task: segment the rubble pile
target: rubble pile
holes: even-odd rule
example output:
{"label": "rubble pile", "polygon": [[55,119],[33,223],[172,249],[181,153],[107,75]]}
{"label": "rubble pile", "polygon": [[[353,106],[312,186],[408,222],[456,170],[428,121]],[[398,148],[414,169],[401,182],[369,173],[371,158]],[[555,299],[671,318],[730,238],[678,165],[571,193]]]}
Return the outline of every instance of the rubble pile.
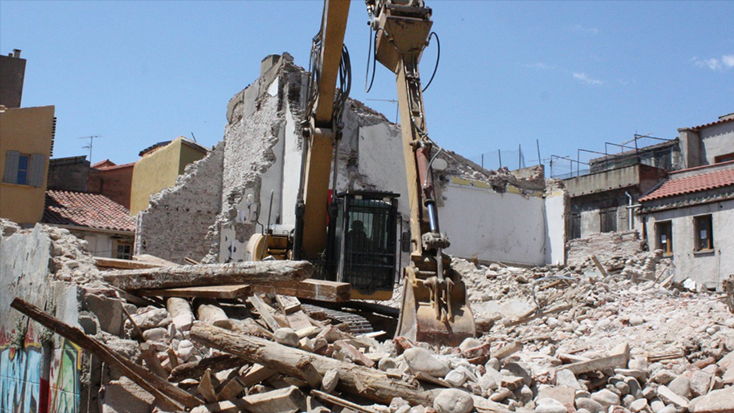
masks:
{"label": "rubble pile", "polygon": [[[623,259],[612,255],[600,262],[595,256],[572,267],[521,268],[498,264],[482,265],[455,258],[451,264],[466,283],[480,334],[456,347],[436,347],[380,332],[359,333],[353,324],[332,316],[330,310],[302,304],[294,295],[331,294],[332,303],[344,299],[340,284],[308,279],[313,269],[305,262],[276,261],[256,263],[177,265],[145,255],[134,261],[94,259],[86,253],[84,243],[62,229],[47,229],[52,240],[54,278],[79,285],[84,331],[71,327],[17,298],[13,307],[75,343],[104,363],[99,400],[101,412],[288,412],[459,413],[478,412],[599,413],[606,412],[719,413],[734,412],[734,318],[727,310],[722,294],[688,291],[671,281],[662,267],[660,253],[640,251]],[[6,235],[20,230],[4,223],[1,230]]]}

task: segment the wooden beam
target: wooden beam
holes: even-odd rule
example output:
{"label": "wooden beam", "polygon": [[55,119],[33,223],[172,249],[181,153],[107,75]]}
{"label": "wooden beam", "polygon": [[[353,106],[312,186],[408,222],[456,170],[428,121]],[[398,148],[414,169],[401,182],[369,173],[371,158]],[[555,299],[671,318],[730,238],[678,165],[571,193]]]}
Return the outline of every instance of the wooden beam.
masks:
{"label": "wooden beam", "polygon": [[130,379],[154,396],[180,407],[184,406],[190,408],[200,405],[203,401],[150,372],[129,360],[116,354],[105,345],[90,337],[80,330],[69,325],[45,313],[37,307],[19,298],[15,298],[11,304],[11,307],[21,312],[39,323],[78,345],[84,349],[96,355],[104,362],[119,369]]}
{"label": "wooden beam", "polygon": [[143,262],[165,266],[176,266],[180,264],[167,260],[148,254],[142,254],[138,255],[133,255],[132,259],[135,261]]}
{"label": "wooden beam", "polygon": [[147,296],[168,297],[197,298],[226,299],[232,299],[244,297],[250,295],[250,286],[246,284],[237,284],[235,285],[224,285],[202,286],[174,288],[162,289],[153,289],[137,290],[136,294]]}
{"label": "wooden beam", "polygon": [[93,257],[95,261],[95,265],[100,269],[143,269],[158,268],[164,266],[161,264],[148,262],[119,259],[103,257]]}
{"label": "wooden beam", "polygon": [[308,261],[260,261],[256,262],[243,262],[223,264],[207,264],[143,269],[110,271],[102,274],[103,279],[118,288],[125,290],[135,290],[162,289],[208,285],[257,284],[281,285],[291,285],[307,278],[313,273],[314,266]]}
{"label": "wooden beam", "polygon": [[306,380],[302,371],[298,368],[302,360],[307,360],[322,376],[330,370],[338,370],[340,379],[338,388],[374,401],[387,404],[395,397],[400,397],[414,404],[432,404],[436,394],[417,385],[412,385],[388,377],[387,373],[377,369],[369,368],[292,348],[267,340],[235,333],[197,321],[190,332],[191,338],[203,344],[240,357],[252,363],[258,363],[282,374],[300,379]]}
{"label": "wooden beam", "polygon": [[332,302],[345,302],[350,300],[351,285],[347,283],[312,279],[307,279],[296,283],[274,285],[260,284],[251,286],[254,291],[262,293],[272,293],[292,296],[304,299]]}

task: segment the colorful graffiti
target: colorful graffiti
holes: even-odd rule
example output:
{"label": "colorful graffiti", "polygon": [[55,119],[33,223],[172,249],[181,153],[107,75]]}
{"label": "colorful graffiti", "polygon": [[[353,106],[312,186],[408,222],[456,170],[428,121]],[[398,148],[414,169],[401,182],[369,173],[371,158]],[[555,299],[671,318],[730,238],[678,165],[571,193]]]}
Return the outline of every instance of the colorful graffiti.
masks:
{"label": "colorful graffiti", "polygon": [[[43,346],[33,328],[34,323],[29,323],[23,341],[21,348],[13,344],[14,330],[7,334],[5,326],[0,327],[0,413],[78,413],[80,396],[79,387],[79,379],[81,368],[81,349],[68,341],[62,339],[60,348],[53,351],[53,363],[50,363],[51,350],[49,346]],[[49,381],[49,368],[52,375]],[[49,389],[52,397],[49,401]]]}
{"label": "colorful graffiti", "polygon": [[63,339],[60,348],[56,352],[50,375],[51,389],[51,394],[49,410],[50,413],[79,413],[80,400],[79,377],[82,365],[82,349],[71,342]]}
{"label": "colorful graffiti", "polygon": [[42,382],[41,378],[43,354],[41,345],[33,330],[33,326],[29,324],[24,338],[22,348],[18,348],[11,343],[16,330],[12,330],[9,335],[3,326],[0,330],[0,413],[15,413],[24,412],[39,413],[47,410],[41,408]]}

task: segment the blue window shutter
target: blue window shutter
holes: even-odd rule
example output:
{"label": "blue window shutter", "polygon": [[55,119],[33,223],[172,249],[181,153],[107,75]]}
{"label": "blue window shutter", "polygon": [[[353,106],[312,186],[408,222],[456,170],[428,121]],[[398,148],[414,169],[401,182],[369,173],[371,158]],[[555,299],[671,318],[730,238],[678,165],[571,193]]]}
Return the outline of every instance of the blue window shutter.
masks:
{"label": "blue window shutter", "polygon": [[10,183],[16,183],[20,154],[18,151],[7,151],[5,169],[3,178],[3,182]]}
{"label": "blue window shutter", "polygon": [[29,185],[36,187],[42,187],[44,180],[44,174],[46,167],[46,156],[42,154],[31,154],[31,167],[29,177]]}

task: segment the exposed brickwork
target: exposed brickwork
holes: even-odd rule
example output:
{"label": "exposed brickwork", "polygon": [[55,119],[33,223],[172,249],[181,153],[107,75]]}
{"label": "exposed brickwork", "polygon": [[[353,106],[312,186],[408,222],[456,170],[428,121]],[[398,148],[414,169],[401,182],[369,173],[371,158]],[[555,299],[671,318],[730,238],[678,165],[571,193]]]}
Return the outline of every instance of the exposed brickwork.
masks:
{"label": "exposed brickwork", "polygon": [[151,197],[150,207],[137,215],[136,254],[149,254],[178,263],[184,263],[184,256],[200,261],[210,250],[212,241],[207,239],[207,234],[221,208],[222,177],[224,144],[222,141],[203,159],[187,166],[185,173],[178,178],[175,186],[165,189]]}

